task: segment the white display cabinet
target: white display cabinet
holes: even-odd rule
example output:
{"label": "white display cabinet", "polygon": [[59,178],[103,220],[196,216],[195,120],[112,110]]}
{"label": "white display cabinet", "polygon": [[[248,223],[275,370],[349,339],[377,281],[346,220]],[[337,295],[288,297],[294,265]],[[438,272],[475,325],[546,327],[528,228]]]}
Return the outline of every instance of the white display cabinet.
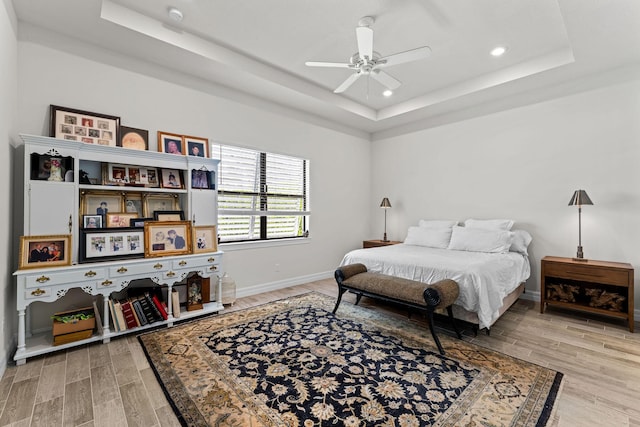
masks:
{"label": "white display cabinet", "polygon": [[[172,287],[194,273],[211,280],[212,298],[201,310],[182,312],[179,320],[223,310],[220,281],[217,273],[221,271],[222,252],[189,254],[150,258],[132,258],[102,262],[79,263],[79,231],[82,226],[82,198],[91,193],[116,194],[137,199],[143,202],[154,195],[163,194],[176,199],[178,207],[195,226],[217,225],[217,192],[215,188],[219,161],[201,157],[183,156],[82,143],[39,136],[21,135],[23,143],[17,150],[18,171],[16,178],[22,182],[24,191],[17,196],[22,201],[23,236],[56,235],[71,235],[71,265],[48,268],[29,268],[16,271],[18,324],[18,346],[14,359],[19,364],[25,363],[27,358],[95,341],[108,342],[111,337],[164,324],[171,326],[175,323],[171,298],[167,298],[168,320],[119,332],[111,331],[108,298],[111,293],[123,290],[134,280],[147,279],[159,286],[167,287],[167,295],[171,295]],[[101,331],[89,338],[53,347],[53,339],[50,331],[32,335],[29,325],[29,305],[34,302],[53,302],[64,296],[74,287],[94,296],[103,295]],[[163,169],[180,171],[183,188],[135,186],[123,182],[118,185],[104,185],[102,170],[108,170],[109,165],[125,165],[156,170],[159,176]],[[48,180],[42,170],[43,159],[56,158],[64,168],[56,180]],[[192,188],[191,176],[196,170],[209,175],[210,188]],[[92,183],[80,182],[80,169],[88,173]]]}

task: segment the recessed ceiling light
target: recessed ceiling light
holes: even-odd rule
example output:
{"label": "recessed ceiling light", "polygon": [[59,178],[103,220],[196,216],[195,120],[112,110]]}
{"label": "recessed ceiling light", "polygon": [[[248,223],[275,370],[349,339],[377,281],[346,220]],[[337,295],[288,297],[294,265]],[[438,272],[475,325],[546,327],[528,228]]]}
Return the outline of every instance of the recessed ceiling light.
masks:
{"label": "recessed ceiling light", "polygon": [[388,97],[390,97],[393,93],[394,92],[388,89],[382,92],[383,96]]}
{"label": "recessed ceiling light", "polygon": [[171,19],[177,22],[178,22],[182,21],[183,17],[183,13],[178,9],[174,7],[170,7],[168,10],[168,14]]}
{"label": "recessed ceiling light", "polygon": [[499,57],[503,55],[507,50],[508,48],[505,46],[498,46],[491,50],[490,54],[495,57]]}

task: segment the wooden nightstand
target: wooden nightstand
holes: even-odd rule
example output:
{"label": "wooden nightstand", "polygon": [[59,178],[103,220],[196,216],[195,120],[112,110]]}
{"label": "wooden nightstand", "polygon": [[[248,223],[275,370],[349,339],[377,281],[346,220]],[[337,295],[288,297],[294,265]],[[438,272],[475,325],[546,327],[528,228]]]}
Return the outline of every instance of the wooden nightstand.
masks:
{"label": "wooden nightstand", "polygon": [[370,248],[384,246],[393,245],[403,243],[400,241],[385,241],[387,242],[380,240],[366,240],[364,241],[363,242],[363,248]]}
{"label": "wooden nightstand", "polygon": [[630,332],[634,332],[634,270],[630,263],[623,263],[591,260],[587,261],[576,261],[571,258],[553,257],[547,256],[541,260],[541,301],[540,312],[544,313],[546,305],[552,305],[626,319],[628,323]]}

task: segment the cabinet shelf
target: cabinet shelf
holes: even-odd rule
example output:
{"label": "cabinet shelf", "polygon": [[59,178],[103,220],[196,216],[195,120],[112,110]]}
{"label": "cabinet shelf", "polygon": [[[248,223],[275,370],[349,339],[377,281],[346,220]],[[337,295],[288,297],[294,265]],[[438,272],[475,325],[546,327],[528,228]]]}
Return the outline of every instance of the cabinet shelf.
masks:
{"label": "cabinet shelf", "polygon": [[[123,212],[128,201],[138,202],[137,208],[139,217],[153,217],[153,212],[159,210],[182,210],[185,218],[197,219],[198,225],[217,226],[217,190],[191,189],[191,170],[203,170],[217,177],[219,160],[207,158],[173,155],[151,151],[140,151],[30,135],[20,135],[23,142],[16,150],[16,181],[23,185],[21,201],[15,208],[16,226],[23,236],[70,235],[70,249],[64,253],[69,257],[70,265],[52,267],[23,260],[21,264],[31,268],[16,271],[16,305],[18,320],[18,346],[13,359],[19,364],[26,363],[27,358],[98,341],[108,342],[112,337],[158,327],[171,326],[177,322],[222,310],[220,282],[216,280],[215,299],[198,310],[181,312],[181,316],[139,327],[116,332],[110,326],[109,294],[126,289],[133,280],[145,279],[169,289],[169,296],[174,285],[194,273],[204,278],[215,277],[221,270],[222,252],[200,253],[152,258],[138,258],[79,264],[79,245],[83,216],[89,212],[97,214],[95,206],[89,207],[89,195],[95,199],[125,193],[118,201]],[[33,302],[52,303],[67,295],[71,289],[79,289],[95,297],[102,295],[102,333],[95,333],[90,338],[54,346],[51,332],[39,333],[27,338],[27,324],[41,330],[49,319],[44,305],[30,313],[29,307]],[[180,172],[184,188],[175,188],[80,184],[79,170],[90,173],[90,177],[99,178],[104,165],[128,165]],[[33,179],[35,164],[40,171],[40,159],[48,157],[64,158],[65,171],[74,171],[72,181],[49,181],[45,179]],[[74,307],[77,297],[69,297],[64,303]],[[170,298],[166,303],[170,312],[172,308]],[[172,209],[164,209],[165,203]]]}

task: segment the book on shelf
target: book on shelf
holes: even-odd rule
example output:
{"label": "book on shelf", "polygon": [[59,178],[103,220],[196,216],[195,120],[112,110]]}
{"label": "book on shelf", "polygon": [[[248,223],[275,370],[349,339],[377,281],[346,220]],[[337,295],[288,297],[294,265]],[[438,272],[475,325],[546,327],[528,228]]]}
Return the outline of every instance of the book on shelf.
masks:
{"label": "book on shelf", "polygon": [[134,307],[133,302],[130,298],[128,301],[131,307],[132,311],[132,313],[136,322],[136,326],[140,326],[143,324],[141,324],[136,311]]}
{"label": "book on shelf", "polygon": [[147,323],[153,323],[157,320],[156,319],[152,310],[152,309],[144,295],[137,300],[139,303],[142,309],[142,311],[145,317],[146,317]]}
{"label": "book on shelf", "polygon": [[163,320],[167,320],[168,318],[167,310],[163,302],[161,302],[158,296],[154,294],[151,298],[153,302],[158,309]]}
{"label": "book on shelf", "polygon": [[179,318],[180,316],[180,302],[179,293],[176,289],[172,289],[171,297],[173,318]]}
{"label": "book on shelf", "polygon": [[117,320],[119,327],[119,331],[123,331],[127,329],[126,323],[120,302],[116,301],[114,301],[114,305],[115,317]]}
{"label": "book on shelf", "polygon": [[95,320],[96,321],[97,333],[101,335],[103,334],[103,326],[100,313],[98,309],[96,301],[94,299],[93,303]]}
{"label": "book on shelf", "polygon": [[[152,311],[153,315],[155,321],[160,321],[165,320],[165,319],[160,310],[158,306],[150,295],[149,293],[145,293],[144,297],[143,297],[147,302]],[[156,295],[153,296],[159,301]]]}
{"label": "book on shelf", "polygon": [[109,310],[111,319],[112,321],[114,333],[120,331],[119,326],[117,323],[117,319],[115,313],[114,304],[113,306],[113,301],[110,297],[108,300]]}
{"label": "book on shelf", "polygon": [[140,323],[140,326],[144,326],[148,323],[147,319],[143,311],[139,300],[136,299],[131,301],[132,304],[136,312],[137,317]]}
{"label": "book on shelf", "polygon": [[134,328],[138,326],[136,319],[134,316],[132,307],[131,306],[130,302],[125,300],[121,302],[121,305],[126,324],[127,328],[130,329]]}

